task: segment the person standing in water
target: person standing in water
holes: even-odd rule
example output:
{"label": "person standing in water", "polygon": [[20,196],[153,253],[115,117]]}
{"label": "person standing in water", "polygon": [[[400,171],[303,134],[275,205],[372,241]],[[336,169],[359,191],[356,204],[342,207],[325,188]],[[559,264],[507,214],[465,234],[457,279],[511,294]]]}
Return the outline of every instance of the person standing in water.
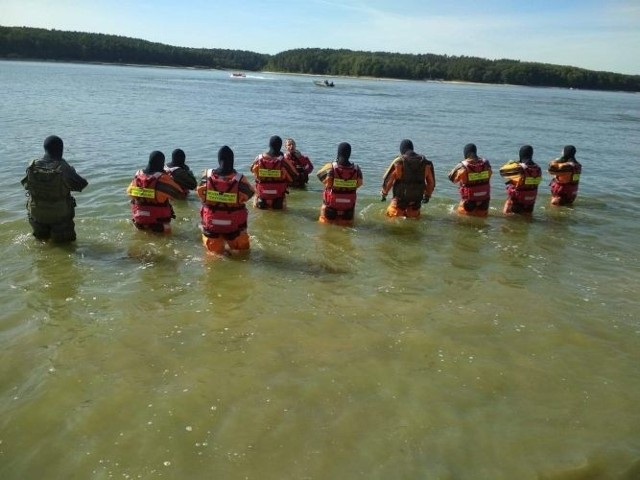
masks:
{"label": "person standing in water", "polygon": [[159,233],[171,233],[171,228],[170,222],[175,216],[169,199],[184,199],[184,193],[182,189],[164,169],[165,165],[165,155],[159,151],[152,151],[149,156],[148,164],[145,168],[136,172],[134,177],[127,189],[127,193],[131,199],[132,220],[137,229]]}
{"label": "person standing in water", "polygon": [[533,211],[538,191],[538,187],[542,179],[542,173],[541,168],[533,161],[533,147],[529,145],[523,145],[519,151],[519,161],[511,160],[501,167],[499,172],[501,176],[506,179],[506,187],[507,199],[503,209],[503,213],[508,214],[520,214],[530,216]]}
{"label": "person standing in water", "polygon": [[477,148],[475,144],[469,143],[463,148],[464,160],[456,165],[448,175],[450,181],[459,185],[460,201],[457,208],[458,214],[481,217],[486,217],[488,213],[490,201],[490,179],[492,175],[492,171],[489,161],[477,155]]}
{"label": "person standing in water", "polygon": [[218,152],[218,168],[206,170],[196,192],[202,203],[201,212],[201,222],[202,240],[207,251],[218,254],[224,254],[226,245],[231,250],[250,250],[250,240],[247,231],[248,212],[245,204],[256,194],[254,188],[244,175],[234,170],[234,152],[227,146],[222,146]]}
{"label": "person standing in water", "polygon": [[296,169],[289,160],[285,159],[281,150],[282,144],[282,140],[279,136],[275,135],[269,139],[269,150],[258,155],[251,166],[251,170],[255,178],[255,186],[256,194],[254,206],[260,209],[268,209],[281,210],[286,208],[286,196],[288,192],[288,187],[293,181],[297,175]]}
{"label": "person standing in water", "polygon": [[184,199],[188,196],[189,191],[195,190],[197,186],[197,181],[194,174],[186,163],[186,153],[180,148],[173,150],[172,155],[172,160],[165,166],[165,170],[182,189],[184,193]]}
{"label": "person standing in water", "polygon": [[72,191],[81,192],[88,184],[63,157],[63,140],[59,137],[54,135],[46,138],[43,145],[45,152],[44,157],[32,161],[26,171],[26,175],[21,182],[28,195],[27,205],[28,219],[33,231],[33,236],[41,241],[50,239],[54,242],[64,243],[76,241],[76,236],[74,219],[76,202],[71,195]]}
{"label": "person standing in water", "polygon": [[284,143],[285,147],[285,159],[291,162],[296,168],[297,175],[292,181],[291,186],[297,188],[304,188],[308,182],[309,174],[313,171],[314,167],[308,156],[304,155],[297,149],[295,140],[291,138],[287,138]]}
{"label": "person standing in water", "polygon": [[415,153],[412,140],[406,139],[400,143],[400,156],[395,158],[384,174],[380,200],[385,201],[389,191],[393,192],[393,198],[385,214],[390,217],[404,217],[415,218],[419,217],[422,203],[428,203],[435,188],[435,177],[433,164],[425,156]]}
{"label": "person standing in water", "polygon": [[552,197],[551,204],[555,206],[568,206],[573,204],[577,196],[582,167],[581,163],[575,159],[576,149],[574,145],[568,145],[563,148],[562,156],[553,160],[549,163],[548,173],[554,176],[550,184]]}
{"label": "person standing in water", "polygon": [[359,166],[350,162],[351,148],[350,143],[343,142],[338,145],[337,156],[335,161],[325,164],[317,174],[318,179],[324,184],[323,201],[319,218],[319,222],[348,226],[353,224],[357,195],[356,190],[363,185],[363,176]]}

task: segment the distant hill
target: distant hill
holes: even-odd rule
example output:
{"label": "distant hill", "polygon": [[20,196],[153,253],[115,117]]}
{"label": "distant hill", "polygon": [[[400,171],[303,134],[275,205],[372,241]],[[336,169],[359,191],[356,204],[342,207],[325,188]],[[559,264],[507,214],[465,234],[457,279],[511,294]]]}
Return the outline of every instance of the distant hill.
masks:
{"label": "distant hill", "polygon": [[266,70],[288,73],[299,73],[332,76],[363,76],[398,79],[460,81],[469,82],[639,92],[640,88],[640,76],[588,70],[575,67],[504,59],[492,60],[475,57],[426,54],[408,54],[311,48],[289,50],[273,55],[241,50],[178,47],[122,36],[20,27],[0,27],[0,58],[137,64],[259,71]]}

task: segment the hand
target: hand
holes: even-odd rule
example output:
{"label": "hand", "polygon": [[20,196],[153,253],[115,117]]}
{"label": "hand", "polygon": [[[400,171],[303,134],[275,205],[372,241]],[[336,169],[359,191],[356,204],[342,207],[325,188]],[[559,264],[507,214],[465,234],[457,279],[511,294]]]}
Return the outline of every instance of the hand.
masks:
{"label": "hand", "polygon": [[429,203],[430,199],[430,197],[424,196],[423,195],[422,202],[422,203],[426,204]]}
{"label": "hand", "polygon": [[381,202],[385,202],[386,200],[386,194],[381,194]]}

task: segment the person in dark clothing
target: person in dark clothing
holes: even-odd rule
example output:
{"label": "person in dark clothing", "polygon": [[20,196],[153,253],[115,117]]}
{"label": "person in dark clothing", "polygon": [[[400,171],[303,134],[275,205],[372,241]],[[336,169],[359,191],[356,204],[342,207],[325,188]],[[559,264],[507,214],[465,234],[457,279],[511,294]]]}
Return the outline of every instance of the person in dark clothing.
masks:
{"label": "person in dark clothing", "polygon": [[197,181],[193,173],[188,165],[186,165],[186,156],[184,151],[178,148],[173,151],[171,161],[165,166],[165,170],[182,189],[184,192],[184,198],[186,198],[190,190],[195,190],[197,186]]}
{"label": "person in dark clothing", "polygon": [[55,242],[72,242],[76,240],[76,236],[74,219],[76,203],[70,192],[81,192],[88,184],[63,157],[63,140],[59,137],[54,135],[46,138],[44,142],[45,153],[43,157],[32,161],[26,171],[26,175],[21,182],[27,192],[28,199],[27,204],[28,219],[33,231],[34,237],[41,240],[46,240],[50,239]]}

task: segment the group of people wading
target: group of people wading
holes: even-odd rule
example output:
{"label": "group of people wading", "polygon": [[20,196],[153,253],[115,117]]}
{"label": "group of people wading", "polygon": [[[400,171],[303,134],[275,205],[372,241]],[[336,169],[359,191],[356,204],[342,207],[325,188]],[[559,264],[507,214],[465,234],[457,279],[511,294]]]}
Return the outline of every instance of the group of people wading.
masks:
{"label": "group of people wading", "polygon": [[[160,233],[171,233],[171,220],[175,217],[170,200],[185,199],[193,189],[202,203],[200,208],[202,240],[207,251],[221,255],[227,250],[249,250],[250,243],[247,227],[248,211],[246,205],[252,198],[254,207],[260,209],[283,210],[291,187],[304,189],[314,168],[309,158],[298,150],[294,139],[286,138],[283,153],[281,137],[274,135],[269,139],[269,149],[255,158],[250,169],[254,177],[253,183],[234,168],[234,152],[226,145],[218,150],[218,167],[205,170],[199,182],[186,163],[186,155],[182,149],[173,150],[170,163],[165,164],[165,155],[159,151],[151,152],[146,168],[137,171],[127,190],[131,203],[132,220],[137,229]],[[76,203],[70,193],[82,191],[88,184],[63,158],[63,142],[58,136],[50,136],[44,141],[45,156],[31,162],[22,183],[27,192],[28,218],[37,239],[67,242],[76,240],[74,220]],[[428,204],[436,185],[433,163],[424,156],[415,152],[412,140],[404,139],[400,144],[400,155],[394,159],[384,174],[381,190],[382,202],[391,193],[393,198],[385,212],[388,217],[419,218],[422,204]],[[326,163],[316,174],[324,186],[319,221],[324,224],[353,225],[358,188],[364,184],[361,168],[350,160],[352,146],[344,141],[338,145],[336,160]],[[464,147],[464,159],[451,170],[447,178],[459,186],[460,200],[457,209],[458,214],[482,217],[488,216],[491,193],[490,181],[492,173],[490,162],[479,156],[475,145],[470,143]],[[542,169],[533,161],[533,149],[529,144],[520,147],[519,160],[509,161],[499,169],[506,182],[507,199],[503,209],[504,214],[532,215],[542,177]],[[562,156],[549,162],[548,172],[551,176],[551,205],[572,205],[576,199],[582,166],[575,158],[575,146],[564,146]]]}

